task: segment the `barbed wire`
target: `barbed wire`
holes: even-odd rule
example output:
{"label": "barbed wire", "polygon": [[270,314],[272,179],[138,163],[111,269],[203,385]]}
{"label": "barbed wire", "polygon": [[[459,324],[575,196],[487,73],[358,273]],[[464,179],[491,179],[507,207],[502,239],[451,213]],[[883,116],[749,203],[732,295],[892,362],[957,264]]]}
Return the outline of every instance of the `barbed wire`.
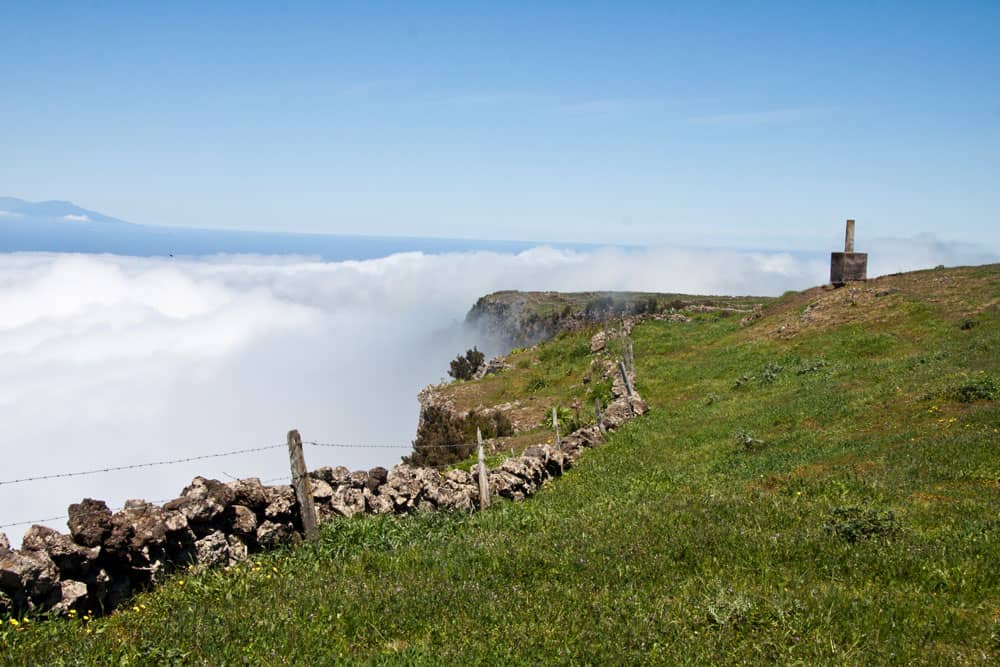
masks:
{"label": "barbed wire", "polygon": [[286,444],[281,444],[209,454],[193,456],[170,460],[165,460],[109,467],[77,472],[59,473],[22,478],[0,481],[0,486],[36,481],[83,476],[102,473],[122,471],[191,462],[208,459],[253,453],[278,448],[285,448]]}
{"label": "barbed wire", "polygon": [[[31,524],[42,524],[54,521],[63,520],[67,520],[70,518],[68,514],[58,516],[38,519],[20,521],[6,524],[0,524],[0,529]],[[100,514],[107,512],[115,513],[126,509],[125,505],[119,507],[109,508],[105,510],[96,510],[88,512],[78,513],[74,516],[81,517],[85,517]],[[164,500],[143,501],[153,505],[162,505],[172,499],[162,499]]]}
{"label": "barbed wire", "polygon": [[330,443],[323,443],[311,441],[304,441],[303,444],[318,447],[336,448],[375,449],[411,449],[415,450],[430,449],[450,449],[475,448],[476,445],[467,443],[450,445],[417,445],[413,444],[407,445],[362,444]]}

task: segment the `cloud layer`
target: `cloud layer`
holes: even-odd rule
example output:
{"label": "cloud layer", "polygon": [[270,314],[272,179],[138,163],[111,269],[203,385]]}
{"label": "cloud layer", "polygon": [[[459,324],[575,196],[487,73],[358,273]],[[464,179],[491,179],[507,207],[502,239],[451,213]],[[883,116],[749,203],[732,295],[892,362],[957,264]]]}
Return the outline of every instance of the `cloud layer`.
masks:
{"label": "cloud layer", "polygon": [[[617,289],[729,294],[775,294],[824,282],[828,271],[825,258],[762,253],[657,249],[629,252],[611,249],[586,253],[539,248],[513,255],[487,252],[434,255],[406,253],[368,261],[326,262],[290,257],[222,256],[203,259],[152,259],[94,255],[26,254],[0,255],[0,421],[4,426],[2,480],[120,465],[283,443],[286,430],[298,427],[306,440],[360,444],[398,444],[400,449],[306,449],[310,466],[343,464],[353,468],[396,463],[413,437],[418,409],[415,394],[424,384],[442,379],[449,359],[478,340],[460,325],[466,311],[480,295],[500,289],[600,290]],[[287,477],[287,454],[280,448],[257,454],[182,465],[0,487],[0,524],[64,514],[67,504],[89,495],[119,506],[126,498],[166,499],[174,496],[194,475]],[[965,251],[926,238],[883,247],[877,264],[880,272],[955,262]],[[26,526],[5,529],[16,543]],[[49,524],[65,530],[64,521]]]}

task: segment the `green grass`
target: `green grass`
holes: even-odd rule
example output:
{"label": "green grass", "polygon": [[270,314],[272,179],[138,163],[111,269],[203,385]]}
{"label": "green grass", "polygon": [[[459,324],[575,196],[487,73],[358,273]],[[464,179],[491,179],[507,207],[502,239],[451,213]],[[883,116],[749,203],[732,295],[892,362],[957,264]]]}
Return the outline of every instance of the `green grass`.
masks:
{"label": "green grass", "polygon": [[[484,514],[363,517],[327,524],[319,543],[259,557],[236,569],[173,578],[165,587],[135,599],[135,607],[104,619],[45,622],[0,630],[0,655],[10,664],[327,664],[338,661],[377,664],[845,664],[980,664],[1000,661],[1000,405],[964,387],[1000,377],[999,267],[926,272],[950,278],[948,295],[961,290],[962,306],[938,303],[928,282],[926,304],[913,292],[871,311],[868,322],[832,320],[786,339],[773,334],[784,303],[792,318],[815,293],[787,294],[767,316],[742,331],[736,318],[705,317],[686,325],[647,322],[634,331],[639,388],[654,410],[612,436],[606,446],[587,452],[572,471],[523,504],[500,502]],[[508,391],[536,376],[558,387],[559,373],[579,372],[590,360],[574,356],[585,333],[551,342],[535,353],[549,362],[508,371]],[[770,367],[772,378],[732,388],[741,375],[758,377]],[[741,431],[761,441],[748,449],[736,441]],[[969,330],[958,326],[973,310],[977,325]],[[924,280],[916,273],[891,280]]]}

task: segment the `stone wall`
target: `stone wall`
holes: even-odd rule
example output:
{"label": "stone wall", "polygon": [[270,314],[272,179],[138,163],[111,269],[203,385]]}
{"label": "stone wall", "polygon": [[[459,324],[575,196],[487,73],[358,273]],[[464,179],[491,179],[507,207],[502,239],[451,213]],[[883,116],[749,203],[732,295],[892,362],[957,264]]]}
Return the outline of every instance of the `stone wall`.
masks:
{"label": "stone wall", "polygon": [[[49,612],[60,614],[76,611],[109,612],[137,591],[153,587],[173,571],[183,568],[203,568],[231,564],[245,559],[252,553],[302,540],[301,512],[291,485],[265,486],[256,478],[225,482],[197,477],[175,499],[159,506],[140,500],[129,500],[123,509],[113,513],[103,501],[88,498],[69,507],[68,535],[36,524],[25,533],[21,550],[11,550],[6,537],[0,532],[0,615]],[[403,514],[419,511],[478,511],[478,472],[411,467],[401,464],[387,470],[381,467],[363,471],[324,467],[311,472],[312,490],[320,521],[363,514]],[[549,479],[569,469],[585,449],[603,443],[603,431],[596,424],[564,436],[559,447],[544,444],[531,447],[487,473],[492,496],[518,501],[531,496]],[[617,386],[616,397],[603,412],[602,426],[612,431],[649,408],[638,396],[625,397]]]}

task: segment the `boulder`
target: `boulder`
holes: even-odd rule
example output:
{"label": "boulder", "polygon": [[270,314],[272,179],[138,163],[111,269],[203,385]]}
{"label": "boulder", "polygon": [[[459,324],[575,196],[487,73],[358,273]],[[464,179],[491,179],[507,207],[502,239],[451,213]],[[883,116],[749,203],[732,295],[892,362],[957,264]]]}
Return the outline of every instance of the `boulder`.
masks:
{"label": "boulder", "polygon": [[605,409],[602,416],[602,422],[606,429],[610,430],[614,430],[620,427],[634,416],[632,408],[629,402],[626,398],[617,398],[608,405]]}
{"label": "boulder", "polygon": [[6,534],[0,531],[0,556],[1,556],[10,551],[10,544],[8,538]]}
{"label": "boulder", "polygon": [[325,480],[334,487],[341,485],[349,484],[351,472],[348,468],[343,466],[337,466],[329,470],[329,479]]}
{"label": "boulder", "polygon": [[230,507],[227,524],[229,532],[244,536],[252,536],[256,534],[258,523],[256,514],[248,507],[241,505],[234,505]]}
{"label": "boulder", "polygon": [[353,471],[349,477],[349,483],[354,488],[361,489],[366,487],[368,482],[369,474],[367,471]]}
{"label": "boulder", "polygon": [[294,490],[290,485],[281,485],[283,486],[265,487],[265,491],[268,503],[265,508],[264,515],[266,519],[276,522],[282,522],[290,520],[298,513],[298,505]]}
{"label": "boulder", "polygon": [[229,551],[229,565],[244,561],[249,557],[249,550],[247,544],[237,536],[229,535],[227,540]]}
{"label": "boulder", "polygon": [[294,528],[291,523],[278,523],[266,520],[257,527],[256,538],[261,547],[267,549],[274,548],[286,544],[298,542],[301,538]]}
{"label": "boulder", "polygon": [[333,469],[327,465],[316,469],[309,472],[309,476],[314,479],[319,479],[329,483],[331,482],[332,478]]}
{"label": "boulder", "polygon": [[377,491],[379,487],[383,485],[387,481],[388,471],[386,468],[378,466],[373,468],[368,471],[368,478],[366,484],[366,488],[373,492]]}
{"label": "boulder", "polygon": [[608,338],[605,332],[601,331],[592,336],[590,343],[590,352],[593,354],[603,351],[606,347]]}
{"label": "boulder", "polygon": [[87,609],[89,600],[88,589],[87,585],[81,581],[69,580],[64,580],[59,583],[58,603],[57,601],[52,608],[52,611],[58,614],[63,615],[71,610],[82,611]]}
{"label": "boulder", "polygon": [[255,513],[262,512],[267,505],[268,501],[264,487],[258,478],[247,478],[228,482],[226,484],[235,494],[233,503],[250,508]]}
{"label": "boulder", "polygon": [[374,514],[388,514],[394,512],[394,504],[393,500],[390,496],[378,494],[366,488],[363,492],[366,503],[367,512]]}
{"label": "boulder", "polygon": [[311,479],[310,484],[314,500],[320,503],[327,503],[334,496],[334,490],[330,484],[320,479]]}
{"label": "boulder", "polygon": [[236,495],[235,491],[225,484],[219,481],[198,476],[182,491],[180,497],[165,504],[164,509],[182,512],[190,524],[209,524],[220,518],[229,506],[235,503]]}
{"label": "boulder", "polygon": [[112,517],[113,535],[118,531],[129,535],[129,547],[133,550],[140,550],[146,547],[163,547],[168,541],[171,535],[184,532],[189,528],[188,518],[182,511],[165,509],[143,500],[132,499],[126,501],[124,508]]}
{"label": "boulder", "polygon": [[422,485],[417,473],[420,469],[404,464],[397,464],[388,473],[386,482],[380,489],[380,494],[389,496],[393,502],[396,512],[405,512],[415,507],[420,497]]}
{"label": "boulder", "polygon": [[212,567],[222,564],[228,564],[230,554],[229,547],[229,543],[225,534],[221,531],[214,531],[195,542],[196,559],[199,567]]}
{"label": "boulder", "polygon": [[332,497],[329,502],[330,508],[336,513],[342,516],[349,517],[359,513],[364,513],[366,508],[366,502],[363,488],[356,488],[349,486],[340,486],[334,492]]}
{"label": "boulder", "polygon": [[71,536],[77,544],[87,547],[99,547],[110,534],[112,529],[111,521],[112,513],[104,501],[86,498],[79,503],[71,504],[68,509],[68,524]]}
{"label": "boulder", "polygon": [[58,571],[54,563],[45,552],[13,550],[0,557],[0,590],[8,595],[14,606],[20,608],[27,607],[43,606],[49,599],[58,582]]}
{"label": "boulder", "polygon": [[23,537],[22,547],[23,551],[33,551],[47,554],[59,571],[61,577],[68,578],[83,578],[90,570],[100,553],[100,547],[88,548],[82,547],[74,543],[69,535],[62,534],[55,530],[44,526],[34,525],[26,531]]}

